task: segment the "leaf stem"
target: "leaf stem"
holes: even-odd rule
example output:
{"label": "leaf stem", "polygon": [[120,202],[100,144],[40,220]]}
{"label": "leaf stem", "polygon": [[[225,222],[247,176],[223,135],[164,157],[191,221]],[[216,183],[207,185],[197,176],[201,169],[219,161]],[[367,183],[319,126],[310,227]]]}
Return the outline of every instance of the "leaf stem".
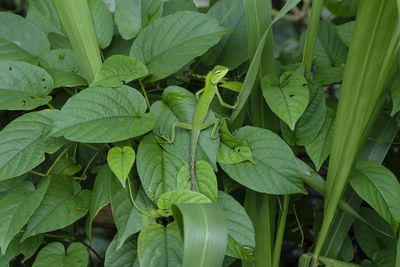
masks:
{"label": "leaf stem", "polygon": [[145,98],[148,109],[150,109],[150,104],[146,90],[142,81],[143,80],[139,80],[139,83],[142,91]]}
{"label": "leaf stem", "polygon": [[44,177],[47,176],[51,176],[43,173],[42,173],[31,170],[29,172],[36,175]]}
{"label": "leaf stem", "polygon": [[103,151],[104,147],[103,149],[99,149],[92,157],[89,161],[84,170],[81,176],[81,179],[82,177],[84,181],[86,179],[85,176],[86,178],[86,173],[91,164],[98,155],[99,153]]}
{"label": "leaf stem", "polygon": [[283,198],[283,209],[281,206],[281,213],[279,217],[277,230],[275,244],[273,252],[272,267],[279,267],[280,255],[281,253],[283,240],[286,221],[288,212],[288,208],[290,200],[290,195],[284,195]]}
{"label": "leaf stem", "polygon": [[49,103],[47,103],[47,106],[51,109],[55,109],[54,106],[53,106]]}
{"label": "leaf stem", "polygon": [[148,217],[156,218],[156,216],[153,216],[148,214],[139,207],[135,201],[133,196],[132,191],[131,185],[129,177],[128,176],[127,182],[128,180],[128,186],[130,198],[133,204],[136,208],[139,211],[143,214]]}
{"label": "leaf stem", "polygon": [[57,156],[57,157],[53,163],[48,170],[47,169],[46,176],[48,176],[49,175],[51,171],[57,163],[61,158],[69,149],[72,145],[72,144],[68,146]]}
{"label": "leaf stem", "polygon": [[89,144],[85,143],[79,143],[82,144],[84,146],[85,146],[94,150],[97,151],[102,150],[98,148]]}

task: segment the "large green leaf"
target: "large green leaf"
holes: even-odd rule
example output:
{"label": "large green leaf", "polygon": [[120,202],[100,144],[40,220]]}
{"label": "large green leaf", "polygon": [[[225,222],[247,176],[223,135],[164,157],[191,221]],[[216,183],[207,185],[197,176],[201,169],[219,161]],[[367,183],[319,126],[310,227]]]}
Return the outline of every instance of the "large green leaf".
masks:
{"label": "large green leaf", "polygon": [[314,58],[314,62],[316,66],[319,70],[335,66],[338,67],[342,66],[346,61],[347,49],[345,45],[341,40],[334,25],[332,23],[325,20],[320,21],[318,36],[315,49]]}
{"label": "large green leaf", "polygon": [[241,128],[233,133],[235,137],[246,142],[250,146],[255,164],[247,161],[236,164],[219,164],[222,168],[232,179],[253,190],[259,192],[263,192],[271,194],[283,194],[306,193],[301,180],[301,174],[299,169],[296,165],[296,159],[288,145],[275,134],[268,130],[259,128],[246,126]]}
{"label": "large green leaf", "polygon": [[182,266],[182,242],[177,225],[175,223],[167,225],[166,227],[158,224],[149,226],[140,232],[138,240],[138,248],[137,250],[140,266],[155,266],[159,267]]}
{"label": "large green leaf", "polygon": [[96,176],[90,200],[89,207],[89,213],[87,217],[86,224],[86,234],[89,240],[91,240],[92,232],[92,223],[95,217],[100,210],[105,206],[111,202],[111,179],[115,179],[110,169],[106,163],[100,170]]}
{"label": "large green leaf", "polygon": [[161,195],[157,201],[158,211],[159,214],[165,217],[171,216],[172,215],[171,206],[172,204],[183,203],[211,203],[210,199],[204,195],[198,192],[194,192],[189,190],[175,190],[177,191],[173,191],[167,192]]}
{"label": "large green leaf", "polygon": [[92,18],[95,31],[97,39],[99,46],[103,49],[107,47],[111,42],[113,35],[114,27],[113,18],[112,14],[102,0],[88,0],[88,4]]}
{"label": "large green leaf", "polygon": [[132,236],[127,239],[121,248],[117,251],[117,238],[115,237],[108,247],[106,252],[104,266],[107,267],[127,267],[129,266],[134,267],[138,266],[137,247],[137,236]]}
{"label": "large green leaf", "polygon": [[195,11],[196,13],[197,9],[196,6],[193,0],[169,0],[171,1],[166,1],[163,5],[163,16],[165,16],[176,13],[176,12],[185,10],[190,11]]}
{"label": "large green leaf", "polygon": [[244,40],[247,40],[247,35],[246,20],[243,2],[242,0],[221,0],[214,4],[208,12],[208,14],[216,18],[223,25],[233,30],[231,33],[222,37],[219,43],[212,48],[204,55],[203,59],[207,64],[212,65],[217,64],[225,66],[233,70],[248,59],[247,44]]}
{"label": "large green leaf", "polygon": [[305,148],[307,153],[315,165],[317,170],[319,170],[321,166],[326,159],[329,155],[331,150],[335,118],[335,114],[333,110],[329,107],[326,109],[326,113],[321,130],[313,141],[305,145]]}
{"label": "large green leaf", "polygon": [[[147,197],[142,188],[133,196],[137,205],[141,210],[140,212],[131,201],[129,188],[124,189],[119,181],[114,178],[111,184],[111,201],[113,217],[118,231],[117,234],[117,249],[121,248],[126,239],[132,235],[140,231],[144,228],[154,223],[155,218],[149,216],[155,216],[157,213],[152,201]],[[143,215],[142,211],[147,213]]]}
{"label": "large green leaf", "polygon": [[345,45],[349,47],[350,45],[353,33],[355,24],[355,21],[350,21],[350,22],[336,26],[337,31],[340,38],[343,42]]}
{"label": "large green leaf", "polygon": [[83,77],[76,59],[75,55],[72,50],[68,49],[56,49],[46,52],[40,56],[39,61],[39,65],[47,71],[51,75],[54,80],[54,87],[62,87],[60,86],[73,87],[78,86],[87,85],[87,81]]}
{"label": "large green leaf", "polygon": [[[216,202],[217,198],[218,190],[217,180],[216,176],[212,167],[208,162],[204,161],[195,161],[195,188],[201,193],[209,198],[212,202]],[[185,189],[190,190],[191,186],[190,177],[190,169],[188,164],[184,164],[180,169],[177,176],[177,180],[179,184],[179,189]]]}
{"label": "large green leaf", "polygon": [[141,61],[146,64],[151,74],[150,81],[157,81],[177,71],[194,58],[201,55],[218,42],[223,35],[229,32],[226,28],[220,25],[218,21],[210,16],[196,12],[186,11],[181,11],[174,14],[158,19],[140,33],[133,43],[130,54]]}
{"label": "large green leaf", "polygon": [[63,244],[59,242],[54,242],[47,245],[41,249],[37,256],[33,265],[33,267],[49,266],[56,267],[84,267],[88,266],[89,254],[86,248],[82,243],[76,242],[71,243],[66,252]]}
{"label": "large green leaf", "polygon": [[306,109],[309,101],[309,90],[307,86],[307,82],[303,75],[297,72],[284,72],[279,79],[274,75],[267,75],[262,80],[261,85],[264,97],[269,106],[273,112],[289,126],[291,130],[294,130],[297,121]]}
{"label": "large green leaf", "polygon": [[[170,136],[173,122],[176,121],[191,123],[194,116],[196,105],[196,98],[192,93],[181,87],[175,86],[169,86],[164,91],[162,97],[162,101],[155,102],[151,107],[151,111],[157,119],[153,130],[159,135]],[[196,152],[196,160],[205,160],[212,164],[216,171],[216,156],[218,152],[219,142],[219,138],[215,139],[211,138],[212,127],[210,127],[201,131]],[[190,131],[180,128],[176,128],[176,136],[174,144],[168,144],[164,142],[162,145],[165,150],[186,162],[189,162],[190,146]],[[216,118],[210,109],[204,121],[212,120]]]}
{"label": "large green leaf", "polygon": [[132,57],[121,55],[114,55],[106,59],[98,73],[95,76],[93,81],[90,86],[115,87],[121,86],[123,83],[127,83],[139,78],[145,77],[148,73],[147,68],[143,64],[143,63]]}
{"label": "large green leaf", "polygon": [[90,197],[90,191],[86,190],[81,190],[81,186],[72,177],[59,175],[61,176],[52,176],[50,184],[44,197],[41,203],[33,215],[29,219],[23,238],[23,240],[29,237],[37,234],[51,231],[61,229],[71,224],[84,216],[88,212]]}
{"label": "large green leaf", "polygon": [[44,177],[35,191],[35,188],[31,182],[24,182],[15,187],[0,200],[0,217],[2,218],[0,222],[0,247],[2,254],[5,254],[8,246],[10,242],[17,233],[23,227],[39,205],[46,191],[50,181],[48,177]]}
{"label": "large green leaf", "polygon": [[84,90],[70,98],[62,108],[55,120],[52,132],[54,136],[63,136],[70,140],[81,142],[103,143],[108,142],[115,142],[124,140],[141,135],[151,130],[154,124],[154,120],[152,114],[146,112],[146,103],[144,97],[136,90],[128,86],[123,86],[114,89],[112,88],[92,87]]}
{"label": "large green leaf", "polygon": [[160,195],[166,192],[176,190],[177,188],[177,179],[176,179],[178,171],[184,162],[172,154],[169,153],[162,149],[153,134],[149,134],[141,140],[138,148],[137,159],[137,169],[143,187],[148,197],[154,202],[156,202]]}
{"label": "large green leaf", "polygon": [[179,204],[174,204],[172,207],[174,217],[179,227],[181,235],[184,240],[183,261],[182,266],[200,267],[204,266],[213,267],[218,267],[222,266],[223,260],[226,252],[227,240],[227,223],[224,217],[224,213],[220,206],[214,203],[198,204],[188,204],[183,203]]}
{"label": "large green leaf", "polygon": [[1,253],[0,256],[0,266],[9,266],[9,262],[15,257],[21,254],[24,254],[24,258],[23,262],[31,258],[42,243],[43,239],[43,235],[38,235],[27,239],[22,242],[21,241],[21,235],[17,235],[10,243],[8,247],[6,252],[2,255]]}
{"label": "large green leaf", "polygon": [[357,163],[355,175],[351,177],[350,182],[353,188],[361,198],[374,208],[376,212],[382,216],[392,227],[394,233],[396,233],[400,222],[400,184],[392,172],[377,162],[368,160],[364,160]]}
{"label": "large green leaf", "polygon": [[[32,59],[28,62],[31,62],[42,54],[50,49],[50,45],[45,35],[42,31],[29,21],[20,16],[10,13],[4,12],[0,12],[0,25],[2,25],[0,32],[1,44],[0,48],[10,48],[10,44],[15,44],[17,47],[13,46],[12,49],[13,54],[9,54],[9,50],[4,51],[0,50],[0,59],[6,59],[10,60],[15,59],[19,59],[18,51],[16,48],[18,47],[20,52],[27,56],[31,55]],[[16,54],[16,58],[12,57]]]}
{"label": "large green leaf", "polygon": [[224,214],[227,221],[228,229],[228,234],[227,255],[242,259],[246,261],[252,261],[253,255],[254,257],[255,240],[253,224],[252,223],[246,212],[239,202],[236,201],[233,197],[226,193],[219,191],[218,194],[218,199],[217,203],[221,205],[224,210]]}
{"label": "large green leaf", "polygon": [[30,110],[47,103],[52,99],[48,95],[54,87],[54,83],[52,77],[43,69],[27,63],[14,61],[6,61],[4,62],[0,62],[0,110],[4,109],[9,110]]}
{"label": "large green leaf", "polygon": [[32,112],[19,117],[7,125],[0,133],[0,180],[4,180],[10,178],[18,176],[32,169],[41,163],[45,158],[44,153],[55,153],[65,142],[65,140],[61,138],[46,137],[52,127],[53,119],[57,112],[53,110],[43,110],[36,112]]}
{"label": "large green leaf", "polygon": [[116,0],[115,15],[115,22],[122,37],[127,40],[136,37],[143,28],[155,20],[161,17],[163,8],[163,0]]}
{"label": "large green leaf", "polygon": [[66,36],[53,1],[54,0],[30,0],[26,18],[28,20],[37,26],[43,32],[47,35],[52,32],[65,37]]}
{"label": "large green leaf", "polygon": [[303,146],[308,143],[314,140],[321,128],[324,121],[320,118],[324,118],[326,110],[325,97],[324,93],[321,87],[311,84],[310,87],[310,100],[308,105],[306,109],[296,124],[295,133],[296,144]]}
{"label": "large green leaf", "polygon": [[[384,249],[392,249],[392,253],[395,253],[396,239],[393,237],[384,234],[373,229],[369,226],[359,220],[355,220],[353,227],[354,231],[354,235],[357,242],[363,251],[368,257],[372,258],[374,252]],[[390,233],[391,227],[374,211],[363,206],[360,210],[360,215],[364,218],[375,227],[384,231],[382,232]]]}

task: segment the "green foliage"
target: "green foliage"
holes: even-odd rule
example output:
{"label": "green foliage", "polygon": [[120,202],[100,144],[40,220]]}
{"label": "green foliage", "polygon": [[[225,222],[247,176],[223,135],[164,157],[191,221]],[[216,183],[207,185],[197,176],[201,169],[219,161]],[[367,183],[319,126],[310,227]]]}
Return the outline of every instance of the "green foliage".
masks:
{"label": "green foliage", "polygon": [[33,265],[34,267],[51,265],[56,266],[73,266],[82,267],[87,266],[88,262],[89,254],[85,247],[82,243],[74,242],[69,245],[67,251],[65,251],[64,245],[58,242],[54,242],[47,245],[41,249]]}
{"label": "green foliage", "polygon": [[[0,15],[0,266],[180,266],[184,267],[223,266],[264,267],[293,266],[302,252],[298,266],[400,266],[399,238],[400,206],[399,159],[397,125],[400,102],[397,47],[400,39],[400,27],[395,24],[400,1],[314,0],[310,11],[311,1],[233,0],[211,0],[209,6],[193,0],[28,0],[11,0],[0,3],[0,9],[16,8]],[[198,142],[192,146],[196,130],[200,131]],[[194,164],[190,164],[191,151],[196,148]],[[312,229],[321,233],[319,238],[310,234]],[[191,173],[195,176],[192,190]],[[314,249],[316,254],[305,253]]]}

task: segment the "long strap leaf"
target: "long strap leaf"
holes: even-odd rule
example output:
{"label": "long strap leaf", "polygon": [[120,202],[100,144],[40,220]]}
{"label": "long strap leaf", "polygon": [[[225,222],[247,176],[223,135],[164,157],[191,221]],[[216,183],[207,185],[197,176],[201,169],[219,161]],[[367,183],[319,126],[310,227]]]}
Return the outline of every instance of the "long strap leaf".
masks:
{"label": "long strap leaf", "polygon": [[259,43],[256,51],[247,73],[246,77],[243,83],[242,89],[239,95],[239,102],[237,108],[233,112],[231,116],[231,121],[235,121],[241,111],[244,107],[250,95],[253,85],[256,80],[260,64],[263,49],[269,32],[274,24],[281,18],[290,11],[293,7],[297,5],[301,0],[291,0],[287,2],[274,19],[264,33]]}
{"label": "long strap leaf", "polygon": [[180,229],[181,234],[184,240],[183,267],[220,267],[222,265],[226,251],[227,243],[227,225],[222,208],[217,204],[213,203],[201,204],[186,204],[182,203],[172,205],[171,208],[175,219]]}

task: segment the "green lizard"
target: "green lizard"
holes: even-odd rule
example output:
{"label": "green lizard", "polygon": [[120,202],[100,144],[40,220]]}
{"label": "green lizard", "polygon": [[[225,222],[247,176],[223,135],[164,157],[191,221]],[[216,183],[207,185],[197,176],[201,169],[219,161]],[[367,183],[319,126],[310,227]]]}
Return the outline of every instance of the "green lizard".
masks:
{"label": "green lizard", "polygon": [[175,139],[175,128],[178,127],[191,130],[190,153],[190,178],[192,191],[196,191],[195,182],[195,158],[197,145],[200,133],[200,131],[214,125],[211,135],[212,139],[218,137],[218,131],[221,119],[216,119],[205,122],[204,121],[208,113],[209,107],[215,95],[217,95],[218,100],[222,106],[233,109],[238,104],[230,105],[224,102],[218,90],[218,84],[228,72],[228,68],[221,66],[216,66],[207,74],[205,87],[197,92],[196,95],[198,99],[192,123],[176,122],[172,123],[171,138],[165,138],[169,143],[173,143]]}

